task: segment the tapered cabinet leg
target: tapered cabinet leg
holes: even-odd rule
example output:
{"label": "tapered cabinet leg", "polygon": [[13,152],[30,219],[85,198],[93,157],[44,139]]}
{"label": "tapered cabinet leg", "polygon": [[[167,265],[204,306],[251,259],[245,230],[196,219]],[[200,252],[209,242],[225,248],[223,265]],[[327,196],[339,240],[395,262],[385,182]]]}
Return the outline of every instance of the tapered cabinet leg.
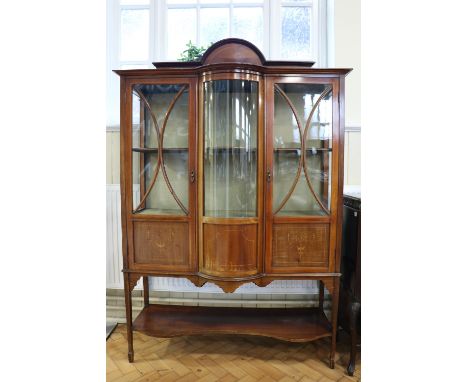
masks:
{"label": "tapered cabinet leg", "polygon": [[333,282],[332,301],[332,309],[331,316],[332,332],[331,345],[330,358],[330,362],[329,364],[331,369],[334,369],[335,363],[336,344],[337,328],[338,309],[339,303],[339,278],[335,277]]}
{"label": "tapered cabinet leg", "polygon": [[356,302],[351,304],[350,311],[350,332],[351,336],[350,353],[350,360],[348,365],[347,370],[348,375],[353,376],[355,369],[356,352],[357,342],[357,318],[360,311],[360,304]]}
{"label": "tapered cabinet leg", "polygon": [[148,307],[149,305],[149,285],[148,276],[144,276],[143,279],[143,291],[144,303],[144,307]]}
{"label": "tapered cabinet leg", "polygon": [[127,330],[128,352],[128,359],[131,364],[134,360],[133,341],[132,316],[132,307],[131,290],[128,273],[124,273],[124,290],[125,298],[126,314]]}

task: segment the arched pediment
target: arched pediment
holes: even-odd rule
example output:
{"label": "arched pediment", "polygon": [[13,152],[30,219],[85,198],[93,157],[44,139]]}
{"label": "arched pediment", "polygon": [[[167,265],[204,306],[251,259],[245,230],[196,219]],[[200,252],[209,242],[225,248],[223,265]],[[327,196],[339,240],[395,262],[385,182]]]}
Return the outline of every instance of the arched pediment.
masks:
{"label": "arched pediment", "polygon": [[227,38],[219,41],[210,46],[203,55],[201,59],[202,65],[225,63],[241,63],[257,65],[264,65],[265,61],[265,58],[261,51],[253,44],[245,40],[237,38]]}

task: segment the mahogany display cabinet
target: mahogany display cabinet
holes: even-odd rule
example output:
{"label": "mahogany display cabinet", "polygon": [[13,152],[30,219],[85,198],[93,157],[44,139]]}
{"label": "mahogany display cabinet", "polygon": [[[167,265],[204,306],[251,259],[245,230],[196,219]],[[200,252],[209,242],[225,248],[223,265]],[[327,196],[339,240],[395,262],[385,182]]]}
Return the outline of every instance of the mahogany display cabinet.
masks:
{"label": "mahogany display cabinet", "polygon": [[[200,334],[244,334],[266,336],[288,341],[304,342],[331,336],[330,367],[334,368],[340,271],[344,135],[344,81],[349,69],[314,69],[313,62],[267,61],[257,48],[246,40],[226,39],[213,44],[197,62],[157,62],[154,69],[116,70],[121,80],[121,191],[122,237],[129,362],[133,362],[133,330],[160,337]],[[319,280],[319,307],[295,309],[189,307],[149,304],[148,277],[186,277],[197,287],[211,281],[229,294],[245,283],[254,283],[262,288],[275,280]],[[142,276],[144,289],[144,309],[132,323],[131,291]],[[324,287],[330,292],[332,304],[331,318],[327,319],[323,309]]]}

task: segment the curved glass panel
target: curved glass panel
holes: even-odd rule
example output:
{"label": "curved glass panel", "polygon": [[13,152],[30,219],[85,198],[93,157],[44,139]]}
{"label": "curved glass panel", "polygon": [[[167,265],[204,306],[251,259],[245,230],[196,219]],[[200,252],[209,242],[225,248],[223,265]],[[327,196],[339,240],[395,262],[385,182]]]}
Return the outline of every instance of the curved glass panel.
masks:
{"label": "curved glass panel", "polygon": [[257,216],[257,125],[258,103],[258,83],[254,81],[240,80],[215,80],[203,83],[204,101],[204,215],[214,217],[250,217]]}
{"label": "curved glass panel", "polygon": [[326,84],[285,84],[275,84],[274,109],[273,138],[274,159],[273,164],[273,213],[282,216],[327,215],[329,210],[330,190],[331,138],[331,120],[332,116],[331,101],[331,86]]}
{"label": "curved glass panel", "polygon": [[183,84],[171,85],[145,85],[134,85],[133,100],[133,176],[134,190],[137,194],[133,208],[135,213],[165,215],[188,215],[188,189],[189,185],[188,168],[188,129],[189,123],[188,108],[188,86]]}

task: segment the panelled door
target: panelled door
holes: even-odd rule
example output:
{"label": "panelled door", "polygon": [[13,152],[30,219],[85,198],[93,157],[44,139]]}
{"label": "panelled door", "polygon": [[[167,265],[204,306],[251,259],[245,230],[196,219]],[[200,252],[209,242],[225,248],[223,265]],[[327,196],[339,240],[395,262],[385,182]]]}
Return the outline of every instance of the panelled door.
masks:
{"label": "panelled door", "polygon": [[132,159],[124,161],[130,168],[126,169],[125,174],[132,174],[131,179],[126,179],[127,199],[127,221],[129,257],[130,266],[134,269],[146,269],[177,272],[195,271],[197,266],[195,239],[196,217],[196,127],[196,79],[164,78],[165,79],[135,80],[127,85],[127,115],[132,115],[132,120],[127,122],[125,156]]}
{"label": "panelled door", "polygon": [[334,268],[334,260],[337,210],[336,199],[338,180],[338,149],[339,145],[338,94],[339,81],[335,79],[294,77],[271,77],[266,79],[266,201],[265,205],[266,225],[266,252],[265,267],[267,273],[327,272]]}

